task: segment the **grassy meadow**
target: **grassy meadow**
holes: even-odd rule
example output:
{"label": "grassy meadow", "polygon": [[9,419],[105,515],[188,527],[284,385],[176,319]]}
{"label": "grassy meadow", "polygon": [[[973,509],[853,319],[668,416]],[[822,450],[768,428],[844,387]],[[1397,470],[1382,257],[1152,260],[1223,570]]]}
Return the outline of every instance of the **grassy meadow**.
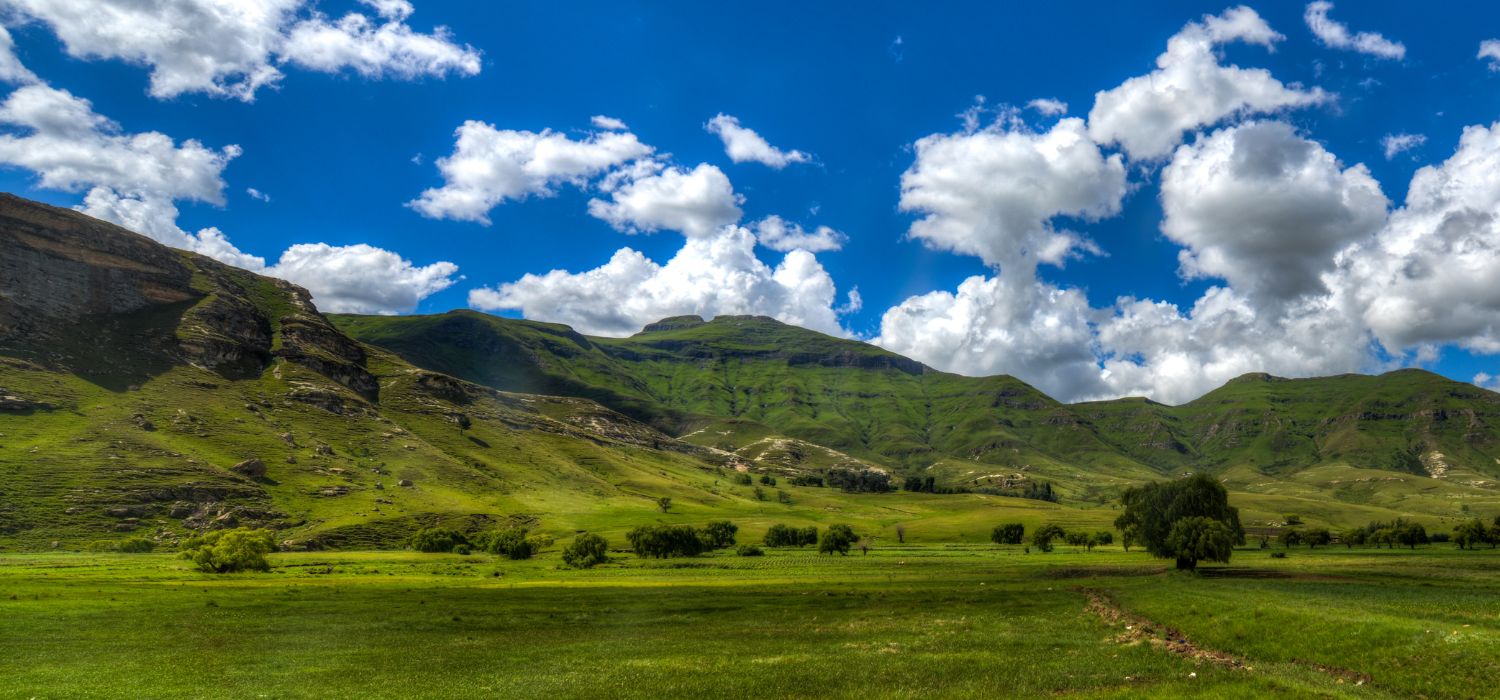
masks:
{"label": "grassy meadow", "polygon": [[731,550],[691,559],[643,560],[622,552],[597,570],[562,569],[555,546],[529,561],[392,551],[273,554],[270,574],[203,575],[169,553],[139,554],[0,554],[0,697],[536,697],[1230,697],[1480,697],[1490,694],[1500,663],[1500,553],[1437,545],[1411,550],[1294,549],[1282,560],[1256,548],[1237,551],[1231,566],[1205,566],[1199,575],[1168,571],[1168,563],[1114,547],[1026,554],[1019,546],[889,543],[860,556],[828,557],[806,550],[769,549],[763,557],[737,557]]}

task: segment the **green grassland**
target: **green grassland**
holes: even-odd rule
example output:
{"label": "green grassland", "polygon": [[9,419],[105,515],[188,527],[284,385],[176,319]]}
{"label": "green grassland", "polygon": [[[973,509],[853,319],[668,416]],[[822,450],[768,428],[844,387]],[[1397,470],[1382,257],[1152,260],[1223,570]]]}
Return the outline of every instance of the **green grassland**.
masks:
{"label": "green grassland", "polygon": [[[170,555],[34,554],[0,556],[0,696],[6,697],[678,697],[1204,697],[1455,698],[1485,696],[1500,665],[1500,621],[1493,602],[1500,589],[1500,557],[1491,551],[1298,549],[1282,560],[1256,549],[1237,552],[1230,567],[1206,567],[1201,575],[1168,572],[1164,562],[1114,548],[1026,555],[1017,548],[957,544],[891,545],[862,556],[821,557],[808,550],[769,550],[765,557],[744,558],[725,552],[687,560],[642,560],[623,554],[595,571],[563,570],[553,550],[527,562],[403,552],[319,552],[274,554],[271,574],[201,575]],[[1176,653],[1133,632],[1143,618],[1203,653]],[[1106,618],[1090,606],[1091,597],[1109,601],[1125,618]]]}

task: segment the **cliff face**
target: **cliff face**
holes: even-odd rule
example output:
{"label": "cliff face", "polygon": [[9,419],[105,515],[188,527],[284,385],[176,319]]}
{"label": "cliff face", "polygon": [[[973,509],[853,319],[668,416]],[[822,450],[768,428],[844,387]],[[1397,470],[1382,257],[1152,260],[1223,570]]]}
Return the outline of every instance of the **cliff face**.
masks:
{"label": "cliff face", "polygon": [[304,366],[344,385],[370,401],[376,397],[379,385],[367,370],[365,350],[331,326],[315,308],[307,291],[290,283],[256,275],[195,254],[172,250],[143,236],[72,211],[0,193],[0,347],[55,367],[112,375],[146,372],[154,365],[179,362],[206,368],[228,377],[258,377],[277,356]]}

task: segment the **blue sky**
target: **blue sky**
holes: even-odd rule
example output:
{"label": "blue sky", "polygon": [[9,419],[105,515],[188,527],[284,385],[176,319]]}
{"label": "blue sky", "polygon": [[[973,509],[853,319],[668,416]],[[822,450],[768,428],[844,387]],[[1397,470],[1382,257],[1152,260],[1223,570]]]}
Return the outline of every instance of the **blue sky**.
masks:
{"label": "blue sky", "polygon": [[[954,165],[918,160],[917,141],[981,135],[1040,137],[1070,117],[1091,128],[1096,95],[1151,72],[1173,36],[1235,6],[1218,3],[611,3],[333,2],[264,1],[278,13],[266,36],[292,36],[298,22],[319,21],[326,30],[352,14],[433,38],[450,52],[420,60],[398,51],[358,60],[289,43],[256,61],[280,74],[245,100],[243,75],[230,72],[160,90],[152,80],[230,41],[156,45],[146,23],[111,33],[95,26],[107,13],[70,13],[50,0],[7,0],[6,25],[28,78],[11,80],[10,91],[40,84],[87,102],[115,136],[154,132],[229,156],[207,167],[204,187],[135,186],[115,176],[45,177],[65,165],[36,155],[57,142],[19,141],[0,172],[0,188],[57,204],[84,207],[135,227],[215,228],[239,250],[315,291],[322,306],[370,311],[431,313],[470,306],[474,288],[498,289],[533,273],[594,270],[626,246],[663,265],[684,247],[686,238],[668,224],[652,224],[640,210],[591,215],[590,200],[609,204],[626,187],[664,172],[712,166],[731,184],[741,216],[729,222],[752,230],[768,216],[843,233],[841,249],[810,251],[822,273],[802,271],[801,287],[722,296],[674,293],[603,320],[569,306],[570,282],[556,280],[478,307],[619,333],[655,310],[761,312],[878,342],[940,367],[973,374],[1009,371],[1067,399],[1146,392],[1168,401],[1186,400],[1242,370],[1311,374],[1421,365],[1465,381],[1499,369],[1493,307],[1481,302],[1460,320],[1441,318],[1464,293],[1356,273],[1318,288],[1322,313],[1356,319],[1325,337],[1306,330],[1309,312],[1223,272],[1285,261],[1250,245],[1216,242],[1213,215],[1200,212],[1175,240],[1164,234],[1163,178],[1175,154],[1137,157],[1123,142],[1092,135],[1085,148],[1118,163],[1124,182],[1108,181],[1089,205],[1042,206],[1027,231],[951,233],[941,240],[908,235],[924,216],[973,226],[975,219],[914,204],[922,194],[943,198],[941,178],[903,191],[903,174]],[[1291,129],[1264,138],[1312,145],[1338,162],[1332,176],[1362,163],[1393,213],[1402,207],[1413,173],[1453,157],[1464,128],[1500,120],[1500,76],[1478,55],[1482,42],[1500,35],[1500,10],[1489,4],[1338,3],[1324,12],[1350,34],[1377,33],[1388,43],[1341,46],[1314,34],[1305,3],[1251,4],[1258,21],[1280,37],[1259,41],[1254,31],[1211,43],[1217,65],[1263,70],[1288,91],[1324,91],[1295,105],[1243,107],[1191,123],[1179,136],[1189,146],[1241,125],[1275,123]],[[484,210],[489,225],[411,206],[425,191],[450,185],[436,161],[455,155],[455,131],[469,119],[508,134],[550,130],[575,143],[595,143],[607,133],[629,134],[650,153],[536,184]],[[706,123],[728,114],[782,153],[805,152],[808,163],[735,162]],[[893,320],[887,311],[933,291],[952,294],[976,275],[1025,309],[968,314],[939,298]],[[399,256],[397,274],[380,264],[324,275],[326,257],[274,266],[289,246],[322,242],[325,257],[359,243]],[[1232,289],[1261,329],[1192,324],[1188,310],[1215,289]],[[101,182],[127,199],[176,205],[176,218],[134,219],[121,207],[89,207],[84,198]],[[1089,241],[1052,260],[1018,249],[978,255],[951,236],[1004,248],[1065,232]],[[1120,296],[1176,305],[1174,330],[1144,329],[1115,304]],[[1395,225],[1368,222],[1328,234],[1342,250]],[[1478,223],[1468,244],[1435,253],[1439,262],[1498,239]],[[1181,251],[1210,256],[1215,245],[1230,259],[1185,273]],[[192,22],[195,0],[172,0],[161,22]],[[608,305],[634,291],[622,283],[578,304]],[[417,287],[390,294],[366,288],[416,273]],[[761,244],[753,255],[774,270],[788,253]],[[1403,133],[1416,145],[1387,157],[1384,138]],[[1026,106],[1040,97],[1068,104],[1062,116]],[[10,117],[7,132],[24,139],[37,125]],[[1421,308],[1390,316],[1393,301],[1413,296]],[[595,114],[619,119],[629,131],[598,128]],[[1302,213],[1316,221],[1361,217],[1320,211]],[[1192,350],[1171,346],[1176,332],[1193,336]],[[190,25],[208,38],[221,28],[210,23]],[[1489,270],[1487,252],[1473,263],[1476,276]],[[458,268],[414,273],[441,261]],[[1049,317],[1059,293],[1074,296]],[[623,173],[642,160],[656,169]],[[1499,198],[1463,206],[1479,212]],[[962,113],[982,105],[967,127]]]}

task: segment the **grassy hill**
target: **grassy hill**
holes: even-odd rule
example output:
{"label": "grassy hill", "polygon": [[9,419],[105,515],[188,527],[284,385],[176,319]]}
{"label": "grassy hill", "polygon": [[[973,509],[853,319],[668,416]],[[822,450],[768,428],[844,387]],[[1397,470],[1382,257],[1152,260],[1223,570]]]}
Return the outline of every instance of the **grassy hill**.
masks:
{"label": "grassy hill", "polygon": [[[146,535],[167,543],[192,531],[237,525],[275,526],[292,546],[394,546],[416,527],[442,522],[476,530],[511,521],[562,537],[582,528],[616,534],[637,524],[733,518],[752,537],[771,524],[848,522],[890,540],[898,523],[917,541],[982,541],[997,521],[1105,526],[1114,518],[1113,497],[1128,484],[1204,469],[1222,476],[1253,527],[1295,512],[1311,523],[1338,524],[1404,516],[1432,521],[1500,511],[1496,394],[1418,371],[1297,381],[1251,374],[1182,407],[1135,399],[1066,405],[1009,376],[975,378],[943,373],[876,347],[755,317],[669,318],[628,339],[591,338],[563,326],[464,312],[408,317],[323,316],[301,288],[177,250],[72,211],[0,195],[0,548],[80,547],[94,540]],[[825,474],[838,467],[931,478],[947,493],[854,494],[790,483],[793,475]],[[1052,484],[1060,504],[1012,497],[1039,484]],[[741,483],[744,471],[776,478],[777,484]]]}

